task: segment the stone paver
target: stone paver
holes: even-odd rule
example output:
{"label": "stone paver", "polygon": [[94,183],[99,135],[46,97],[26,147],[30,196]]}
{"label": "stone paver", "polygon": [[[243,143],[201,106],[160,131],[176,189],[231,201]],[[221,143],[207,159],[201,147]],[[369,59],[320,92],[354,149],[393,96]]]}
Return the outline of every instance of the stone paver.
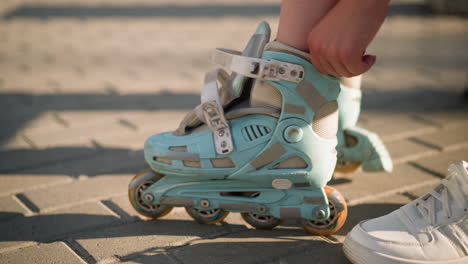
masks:
{"label": "stone paver", "polygon": [[436,176],[428,173],[408,164],[402,164],[395,167],[392,173],[385,173],[381,172],[377,173],[356,173],[349,177],[349,181],[342,184],[333,185],[346,197],[350,203],[358,203],[374,196],[378,196],[390,192],[397,192],[406,188],[411,188],[412,185],[417,186],[425,182],[432,182],[440,179]]}
{"label": "stone paver", "polygon": [[107,199],[101,201],[108,207],[125,219],[129,220],[134,219],[140,218],[143,219],[148,219],[143,216],[137,213],[133,208],[128,198],[128,194],[125,192],[126,193]]}
{"label": "stone paver", "polygon": [[275,260],[267,263],[272,264],[289,264],[309,262],[312,263],[335,263],[350,264],[342,252],[341,248],[343,244],[334,244],[327,242],[323,242],[327,244],[320,245],[318,242],[317,245],[307,246],[291,255],[285,256],[280,257]]}
{"label": "stone paver", "polygon": [[[125,193],[127,192],[127,185],[131,178],[129,175],[123,176],[109,176],[104,175],[94,178],[81,178],[65,184],[56,185],[51,187],[24,192],[24,195],[30,199],[41,211],[45,211],[75,203],[81,203],[84,201],[101,197],[103,198]],[[54,199],[50,199],[50,197],[54,197]]]}
{"label": "stone paver", "polygon": [[28,210],[17,201],[18,200],[12,197],[14,196],[2,196],[4,197],[0,197],[0,207],[2,211],[0,213],[0,221],[6,221],[4,220],[10,218],[21,215],[29,213],[29,210]]}
{"label": "stone paver", "polygon": [[418,158],[419,157],[426,156],[434,154],[438,152],[435,148],[427,146],[427,145],[416,142],[410,139],[403,139],[401,140],[394,141],[390,144],[388,144],[388,150],[395,164],[399,163]]}
{"label": "stone paver", "polygon": [[[194,241],[190,246],[172,250],[171,253],[184,263],[267,263],[285,255],[291,255],[308,250],[317,252],[331,244],[319,237],[307,235],[302,229],[292,228],[279,228],[272,231],[258,230],[252,230],[231,234],[215,239]],[[339,252],[339,246],[336,244],[334,253]]]}
{"label": "stone paver", "polygon": [[365,128],[375,132],[385,141],[391,141],[418,135],[430,132],[436,130],[436,127],[429,124],[416,119],[411,116],[407,114],[390,114],[386,115],[376,114],[371,114],[363,113],[363,116],[369,121],[364,123],[363,125]]}
{"label": "stone paver", "polygon": [[24,148],[14,149],[0,150],[0,158],[2,162],[0,169],[0,173],[4,174],[8,172],[10,173],[14,172],[18,173],[21,171],[25,171],[43,167],[48,167],[67,161],[76,161],[81,159],[84,157],[94,156],[98,153],[95,147],[90,148],[89,146],[65,146],[67,147],[46,148],[42,149],[32,148]]}
{"label": "stone paver", "polygon": [[425,120],[441,127],[454,127],[462,125],[467,123],[468,121],[468,111],[465,110],[467,109],[453,109],[455,110],[444,112],[431,112],[420,115],[421,119]]}
{"label": "stone paver", "polygon": [[169,264],[174,264],[178,262],[166,254],[162,253],[152,253],[152,252],[148,254],[142,254],[142,256],[137,259],[134,259],[129,261],[125,261],[122,263],[131,264],[139,264],[148,263]]}
{"label": "stone paver", "polygon": [[430,146],[433,146],[441,150],[445,150],[464,147],[468,146],[468,123],[465,123],[460,126],[457,126],[452,128],[439,130],[435,132],[422,135],[417,137],[417,140]]}
{"label": "stone paver", "polygon": [[[61,162],[47,162],[46,164],[32,165],[26,170],[18,172],[24,174],[34,174],[38,175],[49,174],[61,176],[66,175],[71,176],[75,178],[81,176],[92,176],[115,174],[121,175],[124,174],[130,175],[148,168],[148,165],[145,163],[142,150],[135,151],[131,149],[106,147],[99,144],[92,148],[73,147],[55,148],[47,149],[43,152],[39,152],[39,154],[47,155],[50,151],[53,154],[60,152],[70,153],[70,157],[59,160]],[[31,153],[24,154],[29,158],[33,158]]]}
{"label": "stone paver", "polygon": [[33,242],[47,242],[58,237],[65,236],[69,234],[91,228],[102,226],[119,221],[119,219],[103,206],[97,203],[87,203],[85,204],[77,205],[45,214],[27,216],[19,218],[17,217],[0,223],[0,252],[8,248],[15,247]]}
{"label": "stone paver", "polygon": [[213,47],[242,49],[259,20],[267,20],[276,33],[280,0],[239,1],[229,0],[190,0],[149,2],[145,0],[76,1],[66,0],[13,0],[0,2],[0,243],[0,263],[169,263],[174,264],[197,263],[348,263],[340,248],[346,234],[361,220],[381,216],[422,195],[445,177],[448,164],[468,157],[467,132],[468,108],[461,95],[468,83],[468,55],[465,47],[468,40],[468,20],[459,17],[431,16],[424,7],[424,0],[392,0],[389,16],[368,52],[378,55],[378,62],[363,78],[363,107],[359,125],[380,134],[395,161],[395,170],[390,174],[357,172],[350,175],[339,175],[329,183],[342,192],[349,203],[348,221],[338,233],[327,237],[310,236],[294,221],[285,221],[281,227],[272,231],[252,230],[238,214],[232,213],[221,224],[210,226],[196,224],[181,207],[159,220],[149,220],[137,214],[127,199],[127,182],[136,173],[146,168],[142,150],[145,139],[152,134],[175,129],[186,112],[199,103],[204,73],[213,67],[208,58]]}
{"label": "stone paver", "polygon": [[70,177],[62,175],[45,175],[23,174],[5,174],[1,173],[0,176],[1,180],[0,189],[0,195],[5,195],[23,191],[28,190],[50,186],[67,182],[69,182],[72,180]]}
{"label": "stone paver", "polygon": [[70,249],[65,243],[61,242],[57,242],[53,243],[47,244],[42,244],[26,248],[16,251],[0,254],[0,262],[5,264],[22,263],[52,263],[61,264],[59,263],[68,264],[84,264],[85,262],[77,256],[75,252]]}
{"label": "stone paver", "polygon": [[435,156],[414,161],[414,164],[433,173],[442,177],[447,174],[447,169],[448,165],[456,162],[462,160],[468,160],[468,148],[462,148],[462,149],[446,152],[442,154]]}
{"label": "stone paver", "polygon": [[122,259],[134,258],[140,254],[171,247],[184,245],[191,241],[205,237],[213,237],[228,234],[233,231],[247,229],[243,226],[223,226],[201,225],[189,219],[182,209],[178,209],[168,215],[161,220],[138,222],[122,226],[104,229],[95,232],[80,234],[74,238],[83,248],[97,260],[102,260],[115,255]]}

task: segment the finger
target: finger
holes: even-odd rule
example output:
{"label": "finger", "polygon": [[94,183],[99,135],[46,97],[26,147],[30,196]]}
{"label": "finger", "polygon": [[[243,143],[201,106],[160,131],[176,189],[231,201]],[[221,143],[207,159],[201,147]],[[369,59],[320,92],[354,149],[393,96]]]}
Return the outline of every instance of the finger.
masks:
{"label": "finger", "polygon": [[376,62],[377,58],[375,55],[365,55],[362,60],[364,64],[365,64],[367,69],[366,71],[370,69]]}
{"label": "finger", "polygon": [[376,56],[370,55],[363,55],[365,56],[356,57],[349,61],[345,63],[346,66],[353,75],[354,76],[362,74],[366,72],[375,64],[376,60]]}
{"label": "finger", "polygon": [[310,58],[312,64],[313,64],[317,71],[323,74],[324,74],[325,71],[322,66],[318,57],[319,56],[313,55],[311,53]]}
{"label": "finger", "polygon": [[339,75],[333,67],[328,61],[328,60],[323,57],[320,57],[319,59],[322,66],[323,66],[324,70],[325,71],[321,73],[325,74],[332,75],[336,77],[339,77]]}
{"label": "finger", "polygon": [[342,61],[338,58],[333,58],[335,59],[329,60],[332,67],[334,68],[338,75],[337,77],[349,77],[354,76],[345,66]]}

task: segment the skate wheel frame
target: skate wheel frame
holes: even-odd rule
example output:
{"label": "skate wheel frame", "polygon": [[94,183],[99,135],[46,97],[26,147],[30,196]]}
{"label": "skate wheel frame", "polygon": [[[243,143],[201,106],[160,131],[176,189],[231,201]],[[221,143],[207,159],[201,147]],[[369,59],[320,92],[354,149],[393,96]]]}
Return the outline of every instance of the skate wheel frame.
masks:
{"label": "skate wheel frame", "polygon": [[165,205],[161,205],[149,204],[143,202],[142,195],[144,191],[150,186],[160,180],[164,176],[156,173],[151,170],[144,170],[134,176],[130,182],[129,186],[128,193],[129,200],[133,208],[141,215],[148,218],[154,219],[165,216],[170,213],[173,207]]}
{"label": "skate wheel frame", "polygon": [[324,189],[326,193],[329,202],[330,214],[329,218],[322,221],[314,221],[303,219],[302,221],[303,227],[308,233],[316,235],[329,235],[334,233],[338,231],[344,224],[346,220],[347,216],[347,207],[346,202],[341,194],[334,188],[329,186],[325,186]]}
{"label": "skate wheel frame", "polygon": [[242,219],[248,223],[248,224],[257,229],[270,230],[281,224],[282,224],[283,220],[280,219],[272,216],[264,215],[260,215],[253,213],[241,213]]}
{"label": "skate wheel frame", "polygon": [[200,210],[193,207],[185,207],[186,212],[198,223],[203,224],[207,224],[214,225],[221,222],[229,215],[229,211],[226,211],[222,209],[214,209]]}

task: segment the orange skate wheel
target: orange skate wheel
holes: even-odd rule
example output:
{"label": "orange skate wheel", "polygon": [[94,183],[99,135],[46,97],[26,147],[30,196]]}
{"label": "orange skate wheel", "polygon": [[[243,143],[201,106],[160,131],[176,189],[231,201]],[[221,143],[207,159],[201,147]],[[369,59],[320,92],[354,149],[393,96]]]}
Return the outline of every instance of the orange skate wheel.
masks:
{"label": "orange skate wheel", "polygon": [[347,216],[347,207],[346,202],[342,195],[334,188],[329,186],[325,186],[324,189],[326,193],[328,199],[330,211],[330,215],[327,219],[320,221],[307,220],[305,219],[302,221],[303,227],[307,232],[316,235],[329,235],[334,233],[338,231],[344,224],[346,220]]}

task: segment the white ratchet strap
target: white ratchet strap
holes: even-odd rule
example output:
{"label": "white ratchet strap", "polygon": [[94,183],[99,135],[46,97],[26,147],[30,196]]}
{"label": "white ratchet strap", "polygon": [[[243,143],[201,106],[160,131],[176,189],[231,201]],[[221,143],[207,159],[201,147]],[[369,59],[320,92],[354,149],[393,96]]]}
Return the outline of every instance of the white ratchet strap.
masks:
{"label": "white ratchet strap", "polygon": [[198,107],[197,114],[202,115],[200,119],[204,120],[213,133],[216,150],[217,154],[223,155],[230,154],[233,150],[233,144],[229,124],[224,115],[224,111],[220,101],[219,90],[217,81],[219,75],[223,73],[221,69],[216,69],[206,73],[201,98],[201,103]]}
{"label": "white ratchet strap", "polygon": [[302,65],[289,63],[275,60],[268,60],[257,58],[242,56],[239,51],[218,48],[213,51],[212,56],[212,61],[227,71],[232,71],[248,77],[266,80],[278,81],[283,80],[298,83],[304,79],[304,69]]}

